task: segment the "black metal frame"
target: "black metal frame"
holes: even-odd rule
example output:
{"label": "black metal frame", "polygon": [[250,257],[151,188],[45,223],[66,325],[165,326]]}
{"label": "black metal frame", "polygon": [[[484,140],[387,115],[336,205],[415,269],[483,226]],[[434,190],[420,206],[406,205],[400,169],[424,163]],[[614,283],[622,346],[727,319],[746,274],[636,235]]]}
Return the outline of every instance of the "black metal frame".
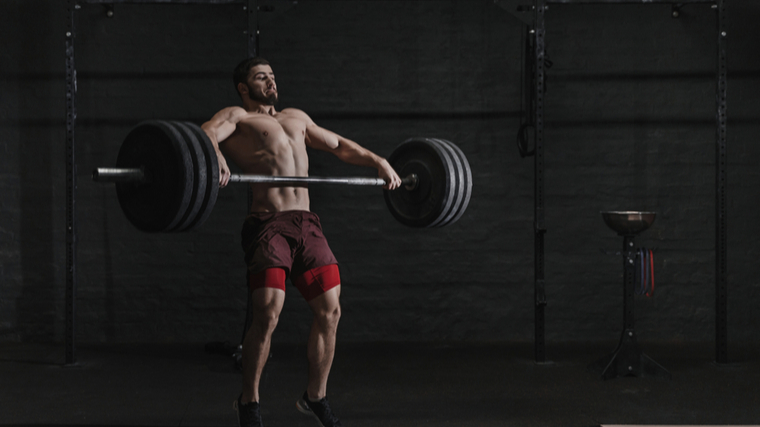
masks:
{"label": "black metal frame", "polygon": [[76,181],[75,140],[76,106],[76,69],[74,59],[75,20],[76,16],[75,11],[79,6],[72,0],[68,0],[68,15],[66,37],[66,150],[66,192],[67,196],[66,205],[66,278],[65,307],[66,318],[65,329],[65,364],[75,364],[75,326],[76,262]]}
{"label": "black metal frame", "polygon": [[716,291],[716,363],[728,363],[727,347],[728,343],[727,310],[727,296],[728,292],[727,273],[727,160],[727,69],[726,46],[727,28],[725,4],[726,0],[716,0],[718,33],[717,38],[718,56],[716,98],[717,111],[716,118],[716,227],[716,275],[715,279]]}
{"label": "black metal frame", "polygon": [[77,232],[76,221],[76,143],[75,139],[77,82],[74,49],[74,42],[76,38],[76,11],[81,9],[81,4],[101,4],[105,5],[124,4],[243,4],[247,17],[247,29],[244,33],[247,37],[247,56],[256,56],[258,51],[259,27],[258,22],[259,0],[68,0],[68,12],[66,36],[66,180],[66,247],[65,346],[65,365],[76,364],[76,331],[75,324]]}
{"label": "black metal frame", "polygon": [[534,259],[535,277],[534,289],[535,301],[534,313],[535,343],[535,361],[541,363],[546,362],[545,339],[545,308],[547,304],[545,288],[545,235],[546,231],[545,222],[545,214],[544,173],[545,169],[544,154],[544,107],[545,63],[545,36],[546,32],[545,21],[546,0],[535,0],[534,23],[533,33],[534,37],[534,59],[533,94],[534,98],[533,107],[533,115],[535,122],[534,185],[534,227],[535,255]]}
{"label": "black metal frame", "polygon": [[544,277],[545,259],[544,235],[546,231],[544,224],[545,217],[544,172],[544,119],[543,112],[544,106],[545,62],[545,38],[546,32],[545,11],[548,4],[671,4],[680,6],[691,3],[711,3],[717,11],[717,47],[718,59],[716,81],[716,216],[716,241],[715,245],[716,263],[716,363],[727,363],[727,215],[726,151],[727,145],[726,133],[727,129],[726,98],[727,74],[726,45],[727,30],[725,4],[725,0],[533,0],[533,27],[531,31],[534,38],[533,74],[532,78],[534,99],[532,105],[535,131],[534,202],[535,266],[535,360],[540,363],[545,361],[545,320],[544,311],[546,304],[545,281]]}
{"label": "black metal frame", "polygon": [[716,3],[716,0],[548,0],[547,3],[566,4],[675,4],[704,3],[710,4],[711,3]]}

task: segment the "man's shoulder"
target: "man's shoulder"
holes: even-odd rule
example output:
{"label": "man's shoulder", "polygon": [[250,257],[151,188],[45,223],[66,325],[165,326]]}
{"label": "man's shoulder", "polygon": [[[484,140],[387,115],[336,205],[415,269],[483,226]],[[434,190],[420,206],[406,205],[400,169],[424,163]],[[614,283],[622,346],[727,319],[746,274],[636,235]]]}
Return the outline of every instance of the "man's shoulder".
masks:
{"label": "man's shoulder", "polygon": [[242,117],[246,115],[247,113],[245,109],[239,106],[231,106],[220,109],[215,115],[213,119],[220,120],[229,121],[235,123]]}
{"label": "man's shoulder", "polygon": [[226,108],[222,110],[225,111],[231,116],[242,116],[248,114],[248,113],[243,107],[237,106],[231,106]]}

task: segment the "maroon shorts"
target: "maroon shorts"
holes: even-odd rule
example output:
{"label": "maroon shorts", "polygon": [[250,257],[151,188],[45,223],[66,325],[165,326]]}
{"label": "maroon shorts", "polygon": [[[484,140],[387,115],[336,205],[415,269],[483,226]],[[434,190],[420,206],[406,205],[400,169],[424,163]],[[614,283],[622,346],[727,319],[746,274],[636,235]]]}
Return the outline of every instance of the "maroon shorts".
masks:
{"label": "maroon shorts", "polygon": [[[249,286],[254,288],[263,286],[284,288],[284,279],[290,277],[307,299],[315,291],[305,292],[300,284],[310,288],[312,284],[317,284],[319,289],[318,295],[340,283],[336,260],[326,241],[317,215],[307,211],[286,211],[269,213],[252,213],[246,218],[242,231],[242,243],[249,274]],[[314,270],[334,264],[335,268]],[[266,272],[271,269],[282,269],[282,274],[272,271]]]}

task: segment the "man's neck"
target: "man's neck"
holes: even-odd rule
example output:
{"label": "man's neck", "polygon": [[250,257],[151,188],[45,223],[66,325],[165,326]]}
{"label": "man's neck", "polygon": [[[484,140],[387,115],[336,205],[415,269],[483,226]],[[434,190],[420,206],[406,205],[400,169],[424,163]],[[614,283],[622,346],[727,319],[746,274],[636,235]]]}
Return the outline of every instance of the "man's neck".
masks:
{"label": "man's neck", "polygon": [[274,116],[276,113],[275,107],[273,105],[269,105],[254,101],[248,99],[247,102],[244,102],[244,107],[248,112],[255,113],[264,114]]}

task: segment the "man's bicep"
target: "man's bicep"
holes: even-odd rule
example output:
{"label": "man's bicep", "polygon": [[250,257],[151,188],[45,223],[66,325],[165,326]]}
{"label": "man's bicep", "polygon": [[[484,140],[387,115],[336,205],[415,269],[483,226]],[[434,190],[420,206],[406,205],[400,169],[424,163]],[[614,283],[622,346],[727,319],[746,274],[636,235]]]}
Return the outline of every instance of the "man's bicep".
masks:
{"label": "man's bicep", "polygon": [[295,109],[289,109],[287,110],[305,122],[305,144],[311,148],[327,151],[331,151],[338,147],[339,143],[339,137],[332,132],[319,126],[303,111]]}
{"label": "man's bicep", "polygon": [[217,140],[220,143],[228,138],[236,129],[237,124],[229,121],[224,121],[216,128],[216,132]]}
{"label": "man's bicep", "polygon": [[340,137],[336,134],[315,124],[313,122],[306,127],[306,144],[312,148],[324,151],[333,151],[339,147],[339,141]]}

